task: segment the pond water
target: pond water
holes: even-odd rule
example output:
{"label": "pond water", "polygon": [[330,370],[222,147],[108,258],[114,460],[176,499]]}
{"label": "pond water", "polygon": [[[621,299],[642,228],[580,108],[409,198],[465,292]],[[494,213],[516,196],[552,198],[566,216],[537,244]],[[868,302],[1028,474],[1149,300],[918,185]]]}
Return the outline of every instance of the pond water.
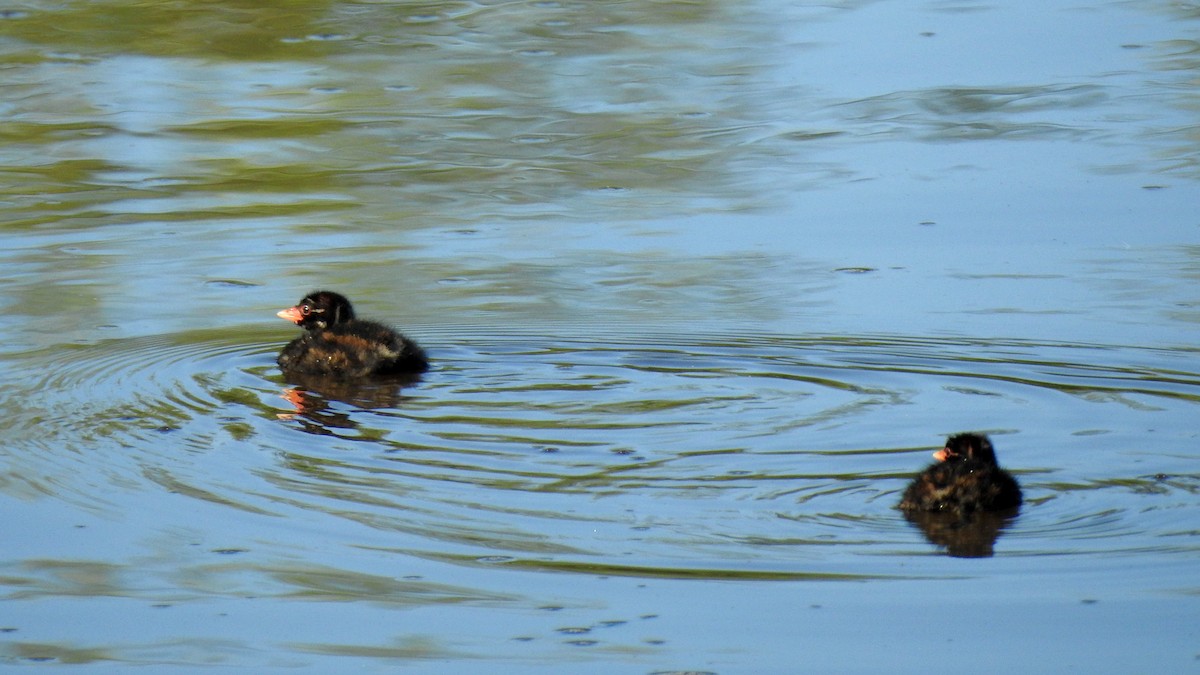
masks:
{"label": "pond water", "polygon": [[[162,670],[663,673],[954,671],[1194,672],[1200,656],[1198,452],[1200,285],[1200,9],[1183,3],[1044,3],[1031,10],[973,2],[573,2],[55,3],[32,1],[0,11],[3,124],[0,248],[0,504],[8,527],[0,570],[0,662]],[[297,330],[273,315],[318,286],[346,292],[361,314],[396,324],[428,350],[435,367],[416,382],[334,386],[285,380],[273,358]],[[895,507],[905,486],[949,433],[987,432],[1027,497],[1020,513],[965,541],[912,526]]]}

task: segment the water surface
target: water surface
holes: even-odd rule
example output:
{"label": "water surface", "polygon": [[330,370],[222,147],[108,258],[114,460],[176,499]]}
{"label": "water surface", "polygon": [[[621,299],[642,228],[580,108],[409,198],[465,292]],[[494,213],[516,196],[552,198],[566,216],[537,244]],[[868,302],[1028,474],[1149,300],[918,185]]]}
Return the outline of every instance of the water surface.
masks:
{"label": "water surface", "polygon": [[[1188,672],[1197,657],[1197,363],[1196,14],[1177,4],[1049,4],[1035,12],[976,3],[320,3],[296,6],[28,3],[0,13],[5,195],[0,202],[0,430],[0,501],[10,533],[1,562],[0,661],[124,667],[529,672],[1061,671]],[[417,382],[344,387],[285,380],[273,358],[295,331],[272,315],[318,285],[347,292],[364,315],[396,323],[428,349],[436,367]],[[928,537],[893,508],[906,484],[948,433],[986,431],[1027,495],[1022,512],[968,543]]]}

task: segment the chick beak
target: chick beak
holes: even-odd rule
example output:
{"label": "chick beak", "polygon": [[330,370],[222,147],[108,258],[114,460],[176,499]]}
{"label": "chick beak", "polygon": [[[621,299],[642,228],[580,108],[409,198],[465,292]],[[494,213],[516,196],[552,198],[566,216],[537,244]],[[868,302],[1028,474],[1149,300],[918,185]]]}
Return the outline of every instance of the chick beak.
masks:
{"label": "chick beak", "polygon": [[291,321],[294,323],[299,324],[303,319],[303,315],[299,307],[296,306],[276,312],[278,317]]}

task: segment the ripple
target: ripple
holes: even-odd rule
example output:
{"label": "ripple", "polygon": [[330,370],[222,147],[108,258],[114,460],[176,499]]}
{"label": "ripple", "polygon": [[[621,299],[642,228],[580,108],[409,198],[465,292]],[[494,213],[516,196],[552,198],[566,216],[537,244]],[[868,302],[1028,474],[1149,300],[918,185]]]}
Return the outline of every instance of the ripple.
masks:
{"label": "ripple", "polygon": [[1179,512],[1190,512],[1200,481],[1189,464],[1190,429],[1163,427],[1164,419],[1186,419],[1200,400],[1200,376],[1184,367],[1188,354],[1109,345],[1078,345],[886,336],[865,337],[590,333],[566,337],[532,329],[497,336],[474,326],[419,329],[437,366],[419,382],[384,382],[354,387],[285,382],[272,362],[281,339],[239,340],[227,331],[195,332],[30,352],[9,360],[18,374],[8,392],[23,404],[5,420],[9,465],[0,489],[12,494],[52,496],[115,514],[145,495],[171,494],[237,513],[302,522],[348,544],[466,565],[485,564],[596,574],[757,579],[888,578],[877,559],[933,550],[893,507],[906,481],[928,461],[928,452],[947,433],[971,428],[992,434],[1003,462],[1022,480],[1029,501],[1017,519],[1001,527],[997,555],[1038,557],[1077,553],[1114,555],[1147,550],[1195,553],[1194,533],[1178,527]]}
{"label": "ripple", "polygon": [[263,345],[249,345],[208,335],[186,334],[104,342],[96,345],[74,345],[24,354],[15,364],[22,377],[7,389],[10,396],[22,402],[19,410],[7,417],[4,430],[20,450],[11,454],[13,473],[39,486],[42,491],[93,506],[103,505],[110,486],[136,490],[144,472],[153,472],[158,465],[169,464],[180,448],[193,450],[207,446],[216,431],[239,420],[245,412],[240,408],[232,420],[219,414],[227,405],[222,398],[226,378],[258,379],[247,374],[270,363]]}

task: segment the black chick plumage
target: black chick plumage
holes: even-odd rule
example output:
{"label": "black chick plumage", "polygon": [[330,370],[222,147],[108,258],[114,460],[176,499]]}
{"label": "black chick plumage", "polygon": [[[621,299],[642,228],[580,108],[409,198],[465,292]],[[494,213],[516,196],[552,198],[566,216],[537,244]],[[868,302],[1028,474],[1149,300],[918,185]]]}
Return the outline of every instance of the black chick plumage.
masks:
{"label": "black chick plumage", "polygon": [[945,447],[933,455],[939,461],[928,467],[908,486],[899,505],[900,509],[909,512],[939,512],[954,513],[964,518],[978,511],[1000,511],[1017,508],[1022,502],[1022,494],[1018,483],[1009,473],[998,466],[993,446],[987,437],[979,434],[958,434],[948,438]]}
{"label": "black chick plumage", "polygon": [[386,325],[372,321],[357,319],[351,304],[343,295],[329,291],[314,291],[306,296],[295,306],[278,312],[277,316],[290,320],[305,329],[305,333],[285,346],[276,361],[285,373],[346,379],[357,379],[375,375],[414,374],[424,372],[429,366],[425,352],[414,342]]}

